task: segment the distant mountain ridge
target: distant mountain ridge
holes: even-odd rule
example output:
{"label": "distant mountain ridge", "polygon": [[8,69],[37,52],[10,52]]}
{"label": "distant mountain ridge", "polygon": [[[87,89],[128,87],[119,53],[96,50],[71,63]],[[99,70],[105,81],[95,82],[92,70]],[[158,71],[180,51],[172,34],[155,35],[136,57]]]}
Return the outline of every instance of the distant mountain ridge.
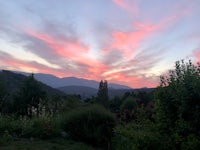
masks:
{"label": "distant mountain ridge", "polygon": [[[99,83],[100,81],[91,80],[83,79],[84,78],[68,77],[60,78],[50,74],[35,73],[34,75],[35,79],[48,85],[54,88],[58,88],[68,86],[81,86],[88,87],[96,89],[100,88],[99,87]],[[110,88],[119,89],[131,89],[130,87],[123,85],[112,83],[108,83],[108,87]],[[27,73],[21,72],[21,74],[28,75],[30,75],[30,73]]]}
{"label": "distant mountain ridge", "polygon": [[[43,84],[44,89],[47,91],[48,95],[56,95],[54,94],[63,95],[67,94],[72,95],[80,95],[82,99],[86,99],[91,97],[93,96],[97,96],[98,89],[99,85],[99,82],[92,80],[87,80],[73,77],[61,78],[48,74],[36,74],[38,73],[34,74],[35,79],[36,79]],[[9,70],[0,70],[0,81],[5,81],[7,85],[10,92],[14,92],[14,91],[18,90],[21,83],[24,79],[26,75],[27,76],[31,74],[30,73],[7,71]],[[109,84],[108,87],[108,94],[111,99],[115,97],[116,96],[121,97],[127,92],[136,92],[136,93],[140,91],[150,92],[154,90],[154,88],[150,88],[132,89],[126,86],[121,85],[117,84]]]}

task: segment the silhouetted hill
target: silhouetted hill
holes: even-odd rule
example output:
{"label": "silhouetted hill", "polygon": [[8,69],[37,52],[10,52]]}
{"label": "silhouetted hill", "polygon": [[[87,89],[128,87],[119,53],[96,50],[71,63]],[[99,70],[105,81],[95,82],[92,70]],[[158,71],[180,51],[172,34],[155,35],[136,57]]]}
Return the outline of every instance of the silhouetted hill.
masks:
{"label": "silhouetted hill", "polygon": [[[10,94],[11,93],[16,92],[19,88],[21,84],[25,78],[27,76],[17,73],[15,73],[11,71],[6,70],[2,70],[1,72],[0,70],[0,81],[4,82],[6,86],[6,87]],[[41,82],[40,82],[42,85],[45,91],[47,91],[48,96],[49,95],[53,95],[57,94],[60,95],[65,95],[64,93],[57,89],[55,89]]]}

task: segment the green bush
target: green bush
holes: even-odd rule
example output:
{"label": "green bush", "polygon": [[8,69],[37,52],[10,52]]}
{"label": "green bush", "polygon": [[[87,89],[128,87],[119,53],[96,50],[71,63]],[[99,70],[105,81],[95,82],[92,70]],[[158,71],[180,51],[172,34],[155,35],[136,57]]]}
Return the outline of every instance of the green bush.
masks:
{"label": "green bush", "polygon": [[12,137],[13,138],[26,137],[31,138],[29,137],[41,138],[45,139],[55,137],[60,136],[61,132],[60,121],[58,117],[56,118],[47,118],[49,117],[41,118],[33,118],[31,119],[21,118],[16,119],[15,117],[11,116],[7,117],[5,116],[1,116],[0,119],[0,137],[2,137],[7,131]]}
{"label": "green bush", "polygon": [[4,145],[8,144],[12,141],[12,137],[7,130],[2,134],[4,135],[0,136],[0,145]]}
{"label": "green bush", "polygon": [[59,136],[61,130],[60,129],[59,124],[55,119],[51,118],[34,118],[30,120],[27,120],[24,124],[24,126],[22,136],[25,137],[34,137],[39,138],[46,139],[54,137]]}
{"label": "green bush", "polygon": [[120,107],[121,111],[127,110],[132,111],[137,108],[137,105],[136,101],[133,97],[129,97],[125,99]]}
{"label": "green bush", "polygon": [[66,114],[65,118],[63,121],[63,127],[65,131],[69,134],[72,139],[78,140],[96,146],[108,146],[113,135],[113,129],[116,123],[116,120],[114,115],[110,112],[101,106],[97,105],[87,105],[89,106],[84,106],[76,109]]}
{"label": "green bush", "polygon": [[131,123],[124,126],[117,126],[114,131],[115,133],[115,137],[113,138],[113,142],[112,144],[115,150],[157,150],[161,149],[160,135],[159,135],[151,124],[146,125],[138,124]]}
{"label": "green bush", "polygon": [[182,143],[181,147],[182,145],[181,149],[182,147],[182,150],[199,150],[200,148],[200,138],[195,135],[191,134],[185,139],[186,140]]}
{"label": "green bush", "polygon": [[0,135],[3,135],[5,131],[9,132],[12,135],[17,135],[17,136],[21,135],[23,128],[23,122],[21,120],[17,119],[14,118],[16,117],[10,116],[1,116],[0,119]]}
{"label": "green bush", "polygon": [[160,77],[160,86],[156,89],[155,96],[156,106],[157,110],[155,116],[156,122],[158,125],[158,129],[165,138],[165,143],[166,149],[181,149],[185,150],[190,149],[200,149],[200,144],[199,140],[200,134],[199,130],[200,120],[200,91],[199,93],[200,85],[200,62],[196,66],[190,61],[185,63],[184,61],[176,61],[174,69],[169,71],[168,74],[164,75]]}

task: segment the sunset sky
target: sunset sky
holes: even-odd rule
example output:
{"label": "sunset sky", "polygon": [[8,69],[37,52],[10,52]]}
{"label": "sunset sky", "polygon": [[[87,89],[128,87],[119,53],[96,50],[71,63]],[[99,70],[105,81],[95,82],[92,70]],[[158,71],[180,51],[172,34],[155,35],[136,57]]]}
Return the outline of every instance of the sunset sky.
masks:
{"label": "sunset sky", "polygon": [[200,0],[36,0],[0,0],[0,69],[23,71],[27,72],[52,74],[59,77],[67,77],[71,76],[99,81],[105,79],[109,82],[127,85],[134,88],[145,87],[156,87],[159,83],[159,76],[174,66],[175,61],[183,59],[186,61],[190,59],[195,63],[200,61]]}

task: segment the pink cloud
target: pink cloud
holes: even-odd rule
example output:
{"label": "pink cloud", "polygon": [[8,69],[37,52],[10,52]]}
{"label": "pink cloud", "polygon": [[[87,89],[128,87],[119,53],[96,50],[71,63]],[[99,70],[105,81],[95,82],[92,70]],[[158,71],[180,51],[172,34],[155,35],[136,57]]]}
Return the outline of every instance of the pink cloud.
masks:
{"label": "pink cloud", "polygon": [[154,76],[150,77],[146,77],[143,75],[132,76],[128,76],[124,74],[119,72],[120,73],[114,73],[106,76],[104,77],[110,81],[108,82],[114,82],[119,84],[128,85],[129,87],[140,88],[145,86],[148,87],[156,87],[158,84],[157,77]]}
{"label": "pink cloud", "polygon": [[[167,16],[163,16],[163,18],[157,22],[152,22],[148,19],[145,19],[148,21],[141,22],[137,21],[133,22],[132,31],[126,32],[119,31],[115,31],[112,33],[112,41],[108,48],[105,50],[105,54],[110,52],[114,49],[123,52],[126,58],[130,58],[136,50],[137,50],[143,45],[145,40],[149,37],[153,35],[160,34],[164,34],[164,32],[170,32],[171,28],[184,18],[191,14],[191,7],[182,11],[180,11],[182,6],[177,4],[172,7],[171,12]],[[121,0],[113,0],[117,5],[123,6],[126,4],[125,1]],[[150,16],[146,16],[146,14],[144,14],[144,18],[148,18]]]}
{"label": "pink cloud", "polygon": [[[17,59],[10,55],[6,53],[0,52],[0,61],[1,63],[6,64],[7,69],[10,69],[16,71],[21,71],[37,73],[38,72],[42,73],[53,74],[59,77],[62,77],[67,75],[71,75],[70,73],[66,72],[62,72],[62,71],[58,69],[54,69],[50,68],[49,67],[38,63],[33,61],[25,61]],[[1,68],[4,69],[6,68]]]}
{"label": "pink cloud", "polygon": [[128,58],[132,57],[132,56],[137,49],[142,45],[143,40],[144,40],[149,36],[154,34],[161,28],[157,25],[147,24],[138,23],[134,23],[133,28],[131,32],[124,32],[116,31],[112,33],[112,36],[113,40],[109,47],[110,48],[107,48],[105,52],[109,52],[113,50],[113,49],[118,50],[123,52],[125,57]]}
{"label": "pink cloud", "polygon": [[46,42],[47,43],[51,44],[54,43],[54,40],[50,37],[44,34],[39,34],[34,32],[30,30],[26,30],[26,32],[30,35],[39,39]]}
{"label": "pink cloud", "polygon": [[[74,40],[58,39],[56,40],[52,37],[50,35],[38,33],[31,31],[26,32],[31,36],[43,42],[54,51],[54,53],[60,56],[60,59],[64,58],[64,59],[68,60],[74,64],[73,67],[78,70],[77,74],[74,75],[77,77],[83,77],[89,79],[94,79],[99,80],[100,76],[101,76],[102,72],[106,71],[107,68],[105,64],[104,64],[100,61],[99,60],[88,56],[89,52],[90,52],[88,47],[85,46],[77,40],[73,41]],[[85,68],[85,71],[82,71],[83,68]],[[82,72],[81,74],[79,73]]]}
{"label": "pink cloud", "polygon": [[138,9],[129,3],[128,3],[124,0],[112,0],[115,4],[124,9],[130,12],[136,13],[138,10]]}
{"label": "pink cloud", "polygon": [[89,52],[89,49],[80,42],[75,40],[74,41],[69,39],[70,40],[62,39],[55,39],[49,35],[45,33],[37,33],[29,30],[29,31],[26,32],[31,36],[40,40],[46,43],[47,46],[48,44],[48,47],[52,48],[56,53],[65,58],[74,59],[78,58],[76,57],[80,57],[84,54],[85,54]]}

